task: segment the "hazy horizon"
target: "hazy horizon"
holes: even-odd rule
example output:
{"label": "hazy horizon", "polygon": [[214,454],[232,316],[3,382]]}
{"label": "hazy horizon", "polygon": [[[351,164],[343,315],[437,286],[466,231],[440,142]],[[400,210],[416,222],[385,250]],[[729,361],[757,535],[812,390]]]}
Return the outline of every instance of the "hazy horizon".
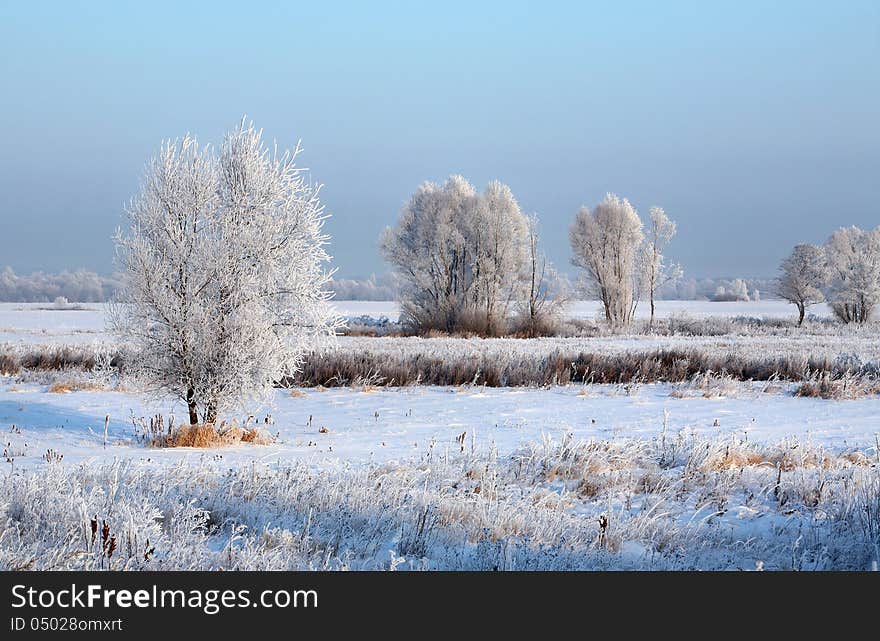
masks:
{"label": "hazy horizon", "polygon": [[323,185],[334,264],[341,279],[388,272],[378,253],[377,237],[420,183],[461,173],[480,189],[492,178],[509,184],[525,212],[536,212],[542,220],[544,249],[559,268],[569,273],[568,229],[580,205],[594,206],[608,191],[630,198],[644,217],[651,205],[663,206],[680,228],[668,254],[692,277],[773,277],[780,259],[798,242],[822,242],[839,226],[877,227],[880,155],[880,6],[876,2],[740,4],[724,7],[699,3],[628,3],[613,7],[575,3],[449,3],[429,8],[393,3],[370,7],[335,2],[312,6],[216,3],[176,8],[168,2],[126,7],[97,3],[37,7],[7,3],[0,10],[0,63],[6,87],[0,113],[8,127],[0,157],[0,263],[23,273],[82,268],[112,273],[112,235],[148,161],[163,139],[190,133],[213,144],[245,114],[284,148],[303,140],[302,162]]}

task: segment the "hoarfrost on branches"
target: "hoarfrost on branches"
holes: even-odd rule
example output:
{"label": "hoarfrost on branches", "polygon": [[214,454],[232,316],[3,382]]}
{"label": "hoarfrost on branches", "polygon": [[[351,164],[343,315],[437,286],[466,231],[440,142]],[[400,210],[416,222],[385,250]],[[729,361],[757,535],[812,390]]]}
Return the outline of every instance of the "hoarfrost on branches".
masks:
{"label": "hoarfrost on branches", "polygon": [[643,258],[645,274],[645,284],[644,288],[649,297],[650,309],[649,329],[653,327],[655,312],[655,296],[659,288],[682,277],[683,271],[680,265],[673,263],[667,265],[664,254],[666,247],[676,232],[676,223],[670,219],[661,207],[652,207],[649,212],[651,224],[646,238],[643,245]]}
{"label": "hoarfrost on branches", "polygon": [[640,284],[639,253],[644,237],[641,221],[635,209],[628,200],[609,193],[592,211],[583,206],[579,211],[570,231],[570,241],[573,254],[572,263],[584,270],[589,293],[597,295],[602,302],[606,319],[610,324],[624,326],[633,320],[638,299]]}
{"label": "hoarfrost on branches", "polygon": [[870,320],[873,310],[880,302],[880,227],[869,232],[854,226],[837,230],[826,243],[825,250],[829,274],[830,304],[836,316],[844,322],[864,323]]}
{"label": "hoarfrost on branches", "polygon": [[447,331],[471,330],[486,334],[501,333],[511,305],[523,297],[529,254],[529,223],[508,186],[493,180],[481,194],[463,176],[451,176],[443,186],[428,182],[420,186],[402,210],[397,225],[386,230],[381,241],[383,253],[401,281],[401,308],[404,321],[421,330],[436,329]]}
{"label": "hoarfrost on branches", "polygon": [[798,326],[802,325],[807,307],[825,300],[822,289],[827,279],[825,253],[821,248],[810,244],[798,244],[782,262],[780,268],[782,275],[779,280],[778,294],[784,299],[796,305],[799,314]]}
{"label": "hoarfrost on branches", "polygon": [[129,342],[136,355],[129,367],[155,391],[179,397],[187,405],[190,422],[215,422],[219,412],[250,402],[265,402],[273,385],[299,368],[304,352],[321,339],[334,336],[340,323],[331,308],[325,287],[332,274],[324,267],[330,258],[325,249],[328,237],[321,232],[325,217],[318,190],[295,163],[301,148],[281,153],[262,142],[262,132],[244,122],[227,136],[218,150],[198,144],[192,136],[165,143],[149,164],[140,192],[126,209],[130,228],[117,234],[117,252],[124,279],[124,295],[112,314],[113,329]]}

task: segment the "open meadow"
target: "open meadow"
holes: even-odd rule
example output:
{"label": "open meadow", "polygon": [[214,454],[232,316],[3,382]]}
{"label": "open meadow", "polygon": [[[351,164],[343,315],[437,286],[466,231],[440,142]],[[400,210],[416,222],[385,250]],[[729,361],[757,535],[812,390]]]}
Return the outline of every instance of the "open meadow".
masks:
{"label": "open meadow", "polygon": [[[880,558],[880,397],[877,386],[880,340],[876,323],[853,327],[828,322],[820,308],[801,329],[792,325],[790,308],[777,301],[738,303],[661,302],[656,333],[615,333],[535,339],[377,336],[340,336],[335,347],[310,353],[298,378],[276,389],[272,403],[227,420],[228,442],[166,444],[184,427],[185,407],[147,393],[125,375],[125,349],[107,333],[103,305],[57,310],[50,305],[5,303],[0,306],[0,421],[4,451],[0,498],[0,567],[16,569],[872,569]],[[394,315],[393,303],[336,303],[339,313],[352,319]],[[115,551],[95,540],[91,523],[107,523]],[[569,313],[589,321],[596,305],[578,302]]]}

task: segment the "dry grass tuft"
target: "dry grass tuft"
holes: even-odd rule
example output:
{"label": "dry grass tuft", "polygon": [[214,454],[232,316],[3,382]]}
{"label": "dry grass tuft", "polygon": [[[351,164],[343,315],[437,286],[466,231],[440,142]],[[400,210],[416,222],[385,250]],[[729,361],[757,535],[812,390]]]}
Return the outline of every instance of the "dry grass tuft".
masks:
{"label": "dry grass tuft", "polygon": [[276,439],[273,435],[266,430],[261,428],[255,427],[244,431],[241,437],[241,442],[250,443],[256,445],[269,445],[275,443]]}
{"label": "dry grass tuft", "polygon": [[761,465],[769,462],[767,458],[760,452],[755,449],[742,444],[735,445],[731,444],[726,447],[722,450],[717,450],[709,455],[701,467],[703,471],[717,471],[733,469],[740,469],[745,467]]}
{"label": "dry grass tuft", "polygon": [[675,398],[692,398],[696,397],[709,398],[723,398],[737,395],[740,389],[738,381],[724,372],[719,373],[708,371],[701,373],[694,374],[688,381],[675,384],[669,395]]}
{"label": "dry grass tuft", "polygon": [[183,424],[169,429],[168,433],[154,432],[156,435],[148,441],[151,446],[167,448],[187,447],[200,448],[217,448],[234,446],[244,442],[254,445],[267,445],[275,442],[275,437],[266,430],[259,427],[247,428],[242,428],[235,424],[228,427],[222,422],[219,429],[212,424]]}
{"label": "dry grass tuft", "polygon": [[880,382],[874,377],[846,373],[839,376],[835,376],[826,372],[815,375],[801,383],[795,392],[795,396],[841,400],[848,399],[850,400],[872,395],[880,394]]}
{"label": "dry grass tuft", "polygon": [[96,381],[85,381],[67,380],[65,381],[59,381],[51,384],[47,391],[56,394],[64,394],[79,391],[99,391],[105,388]]}
{"label": "dry grass tuft", "polygon": [[243,432],[240,428],[234,427],[230,428],[221,434],[213,424],[195,424],[193,425],[183,425],[177,428],[164,442],[164,446],[171,447],[216,448],[237,444],[241,441]]}

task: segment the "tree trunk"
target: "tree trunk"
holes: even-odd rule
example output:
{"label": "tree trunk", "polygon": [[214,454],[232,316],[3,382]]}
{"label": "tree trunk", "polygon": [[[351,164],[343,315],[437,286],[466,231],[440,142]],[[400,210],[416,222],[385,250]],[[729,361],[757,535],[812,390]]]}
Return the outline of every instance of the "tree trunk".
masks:
{"label": "tree trunk", "polygon": [[190,424],[198,424],[198,420],[197,405],[195,399],[195,390],[190,386],[187,390],[187,394],[186,399],[188,409]]}
{"label": "tree trunk", "polygon": [[799,317],[798,322],[798,326],[799,328],[802,324],[804,319],[805,313],[805,306],[802,304],[798,304]]}
{"label": "tree trunk", "polygon": [[654,295],[652,290],[650,297],[650,314],[649,327],[649,331],[653,331],[653,325],[655,313]]}

